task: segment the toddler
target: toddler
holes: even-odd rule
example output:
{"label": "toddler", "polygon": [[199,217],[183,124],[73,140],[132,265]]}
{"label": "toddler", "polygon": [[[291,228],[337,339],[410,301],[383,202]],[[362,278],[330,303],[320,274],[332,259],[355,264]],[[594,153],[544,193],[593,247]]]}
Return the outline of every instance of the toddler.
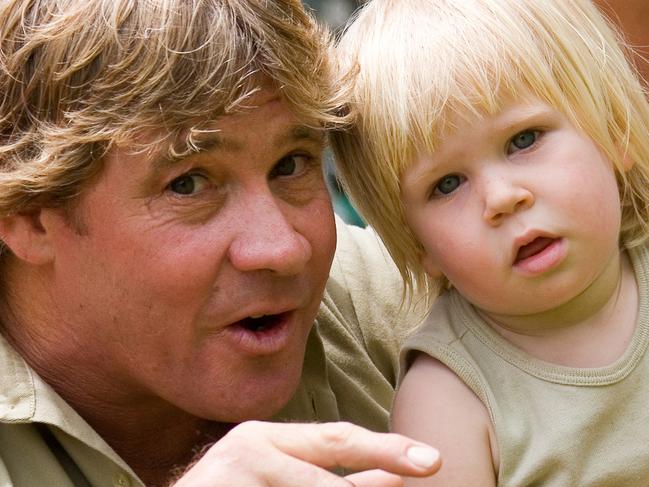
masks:
{"label": "toddler", "polygon": [[332,133],[332,144],[345,187],[363,216],[381,235],[404,278],[409,297],[427,296],[434,303],[424,324],[406,341],[402,353],[402,377],[392,416],[392,428],[439,447],[445,460],[438,475],[406,485],[481,486],[649,486],[649,250],[646,243],[649,232],[649,106],[620,38],[592,3],[582,0],[373,0],[364,7],[336,47],[351,126]]}

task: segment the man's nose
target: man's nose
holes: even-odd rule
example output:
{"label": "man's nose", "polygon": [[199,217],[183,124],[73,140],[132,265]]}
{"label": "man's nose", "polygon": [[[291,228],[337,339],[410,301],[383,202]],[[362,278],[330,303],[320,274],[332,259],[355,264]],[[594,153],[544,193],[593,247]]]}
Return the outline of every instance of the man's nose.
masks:
{"label": "man's nose", "polygon": [[535,200],[533,193],[526,187],[518,182],[513,180],[505,175],[499,174],[489,175],[483,183],[484,201],[484,205],[483,218],[489,225],[498,226],[508,215],[512,215],[533,205]]}
{"label": "man's nose", "polygon": [[269,270],[282,275],[294,275],[302,272],[310,260],[312,253],[311,243],[306,239],[294,225],[290,212],[297,210],[281,200],[276,199],[269,193],[251,198],[239,206],[239,214],[235,216],[234,224],[238,229],[235,237],[232,241],[229,248],[229,260],[235,268],[243,272],[262,270]]}

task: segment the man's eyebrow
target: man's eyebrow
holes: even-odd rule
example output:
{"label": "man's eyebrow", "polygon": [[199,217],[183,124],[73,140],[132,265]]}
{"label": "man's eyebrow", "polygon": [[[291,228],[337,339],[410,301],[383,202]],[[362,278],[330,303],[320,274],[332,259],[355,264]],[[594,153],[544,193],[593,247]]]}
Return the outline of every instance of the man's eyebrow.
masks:
{"label": "man's eyebrow", "polygon": [[275,145],[279,148],[285,145],[292,143],[301,141],[312,142],[319,145],[324,145],[325,138],[323,129],[317,129],[302,125],[298,125],[291,128],[288,132],[277,139]]}
{"label": "man's eyebrow", "polygon": [[[223,135],[216,131],[201,137],[201,140],[195,143],[195,150],[189,150],[181,154],[174,155],[170,150],[162,151],[155,159],[153,164],[156,171],[161,171],[186,159],[200,154],[212,151],[216,151],[239,152],[244,150],[245,144],[239,141]],[[319,147],[324,147],[325,137],[323,130],[301,125],[297,125],[292,127],[283,134],[276,138],[273,145],[278,150],[293,143],[302,141],[315,144]]]}
{"label": "man's eyebrow", "polygon": [[[206,152],[223,150],[224,151],[240,151],[243,145],[237,141],[223,137],[217,132],[212,132],[207,136],[203,136],[200,141],[195,141],[192,148],[189,147],[185,148],[184,143],[179,141],[169,144],[159,151],[153,162],[153,167],[156,172],[160,172],[181,162],[189,158]],[[180,148],[177,151],[173,148]]]}

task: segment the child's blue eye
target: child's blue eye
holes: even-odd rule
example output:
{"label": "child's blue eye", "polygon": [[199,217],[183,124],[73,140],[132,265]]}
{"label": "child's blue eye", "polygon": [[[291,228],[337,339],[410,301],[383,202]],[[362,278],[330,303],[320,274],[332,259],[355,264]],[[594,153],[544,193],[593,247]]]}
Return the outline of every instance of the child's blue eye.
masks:
{"label": "child's blue eye", "polygon": [[462,176],[455,174],[451,174],[443,177],[437,182],[434,188],[434,193],[436,194],[447,195],[453,192],[460,186],[464,179]]}
{"label": "child's blue eye", "polygon": [[510,142],[510,146],[508,149],[508,153],[511,153],[528,148],[535,143],[539,135],[538,131],[526,130],[517,134],[512,138]]}

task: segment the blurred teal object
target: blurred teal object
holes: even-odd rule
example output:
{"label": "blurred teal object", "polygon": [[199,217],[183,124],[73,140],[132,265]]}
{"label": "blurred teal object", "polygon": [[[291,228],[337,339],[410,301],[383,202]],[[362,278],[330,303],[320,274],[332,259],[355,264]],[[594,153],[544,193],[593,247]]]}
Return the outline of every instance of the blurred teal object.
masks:
{"label": "blurred teal object", "polygon": [[[303,0],[303,3],[314,12],[318,19],[330,26],[335,31],[339,31],[345,24],[349,17],[363,2],[363,0]],[[336,176],[332,156],[330,151],[326,151],[325,156],[325,176],[335,212],[347,223],[363,227],[366,225],[344,193],[340,185]]]}
{"label": "blurred teal object", "polygon": [[328,149],[325,153],[325,160],[324,171],[327,184],[331,197],[334,210],[344,221],[350,224],[362,227],[367,226],[351,203],[343,191],[336,175],[331,152]]}

